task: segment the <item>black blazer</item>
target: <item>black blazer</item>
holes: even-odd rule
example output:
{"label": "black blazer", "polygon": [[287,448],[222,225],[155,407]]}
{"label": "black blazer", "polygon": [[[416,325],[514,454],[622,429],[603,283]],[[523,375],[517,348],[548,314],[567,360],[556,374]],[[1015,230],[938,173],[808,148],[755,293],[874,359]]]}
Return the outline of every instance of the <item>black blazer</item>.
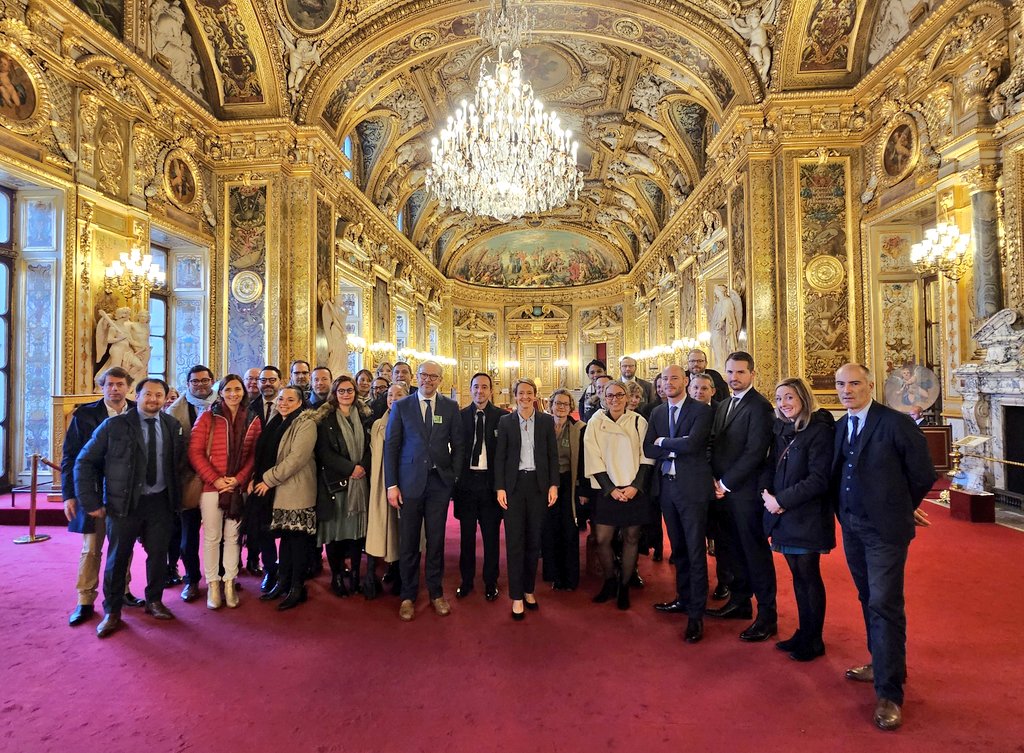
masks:
{"label": "black blazer", "polygon": [[[135,512],[144,485],[146,470],[146,445],[138,411],[132,411],[110,418],[100,425],[80,453],[75,463],[75,490],[80,506],[88,513],[105,506],[108,516],[125,517]],[[182,472],[187,465],[187,457],[182,428],[177,419],[162,411],[156,416],[163,432],[164,470],[170,509],[180,509]]]}
{"label": "black blazer", "polygon": [[821,409],[812,414],[810,423],[801,431],[795,432],[791,423],[776,418],[773,427],[773,439],[760,485],[774,495],[785,512],[776,515],[764,510],[764,533],[772,537],[773,543],[818,550],[835,548],[835,521],[830,493],[830,483],[834,438],[834,419],[827,410]]}
{"label": "black blazer", "polygon": [[[657,495],[660,491],[661,463],[674,451],[676,476],[686,476],[686,494],[704,501],[712,498],[714,492],[713,475],[707,457],[707,449],[713,421],[713,411],[711,407],[686,396],[677,415],[675,437],[670,438],[669,424],[670,408],[669,404],[659,404],[652,412],[643,446],[644,456],[656,460],[651,493]],[[664,438],[660,446],[654,444],[659,437]]]}
{"label": "black blazer", "polygon": [[[356,430],[363,433],[364,449],[361,457],[352,458],[338,423],[336,411],[332,409],[318,423],[315,450],[318,471],[317,478],[317,520],[328,520],[333,517],[334,509],[333,499],[328,491],[328,484],[347,483],[356,465],[361,465],[369,476],[371,467],[370,438],[365,426],[360,419],[356,421]],[[357,410],[357,406],[353,406],[352,410]]]}
{"label": "black blazer", "polygon": [[730,400],[724,401],[717,406],[712,433],[711,465],[714,474],[732,494],[747,497],[759,497],[760,490],[758,486],[771,439],[774,419],[774,409],[765,397],[751,387],[726,421],[726,414]]}
{"label": "black blazer", "polygon": [[[94,402],[80,405],[74,412],[66,433],[63,445],[61,461],[61,475],[62,497],[65,501],[76,497],[75,486],[74,465],[79,453],[95,431],[109,416],[103,399]],[[68,531],[78,533],[89,534],[95,532],[95,519],[88,516],[80,504],[76,508],[76,516],[68,523]],[[135,408],[135,402],[127,400],[128,412]]]}
{"label": "black blazer", "polygon": [[[495,488],[510,494],[515,491],[518,478],[521,448],[521,431],[519,421],[519,415],[516,411],[500,417],[498,424],[495,471]],[[550,486],[558,487],[560,479],[554,422],[554,418],[547,413],[535,412],[534,441],[534,457],[538,490],[545,494]]]}
{"label": "black blazer", "polygon": [[[715,370],[711,369],[706,369],[702,373],[708,375],[712,379],[715,389],[715,393],[712,397],[712,407],[716,407],[721,401],[730,397],[730,392],[727,384],[721,374]],[[695,375],[688,371],[687,374],[690,379]]]}
{"label": "black blazer", "polygon": [[[484,441],[488,466],[487,471],[482,475],[487,486],[494,488],[495,467],[498,463],[497,446],[498,422],[501,416],[506,415],[506,411],[489,402],[483,410],[484,414]],[[459,412],[465,449],[459,480],[455,487],[455,497],[456,513],[458,513],[458,495],[465,492],[470,473],[473,446],[475,441],[475,426],[477,409],[475,404],[471,404]]]}
{"label": "black blazer", "polygon": [[254,419],[259,420],[261,424],[261,428],[265,427],[265,403],[262,395],[255,400],[250,402],[247,411],[247,423],[251,424]]}
{"label": "black blazer", "polygon": [[[914,512],[937,479],[925,437],[919,428],[910,417],[872,400],[865,424],[861,430],[851,470],[860,493],[860,500],[872,524],[886,543],[906,546],[915,536]],[[832,479],[836,508],[838,512],[840,485],[848,463],[843,451],[844,441],[848,432],[848,414],[836,424],[832,468]]]}

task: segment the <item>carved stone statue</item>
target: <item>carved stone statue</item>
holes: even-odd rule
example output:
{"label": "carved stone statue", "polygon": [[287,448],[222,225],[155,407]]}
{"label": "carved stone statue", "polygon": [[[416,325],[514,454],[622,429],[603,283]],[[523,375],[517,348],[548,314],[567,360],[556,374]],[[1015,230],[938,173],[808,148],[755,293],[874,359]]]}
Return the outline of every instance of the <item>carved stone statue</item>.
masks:
{"label": "carved stone statue", "polygon": [[147,310],[141,310],[135,314],[128,326],[131,336],[131,347],[139,363],[137,372],[131,372],[135,382],[147,376],[152,349],[150,342],[150,335],[151,331],[150,322],[151,317]]}
{"label": "carved stone statue", "polygon": [[324,299],[322,306],[322,318],[328,349],[328,361],[327,365],[334,377],[348,372],[348,352],[346,322],[347,318],[347,313],[344,303],[343,295],[339,293],[334,299]]}
{"label": "carved stone statue", "polygon": [[178,0],[151,0],[149,7],[150,28],[153,54],[162,56],[161,63],[165,64],[170,74],[177,82],[190,91],[202,97],[204,92],[201,70],[195,50],[193,41],[186,28],[184,12]]}
{"label": "carved stone statue", "polygon": [[738,294],[724,285],[716,285],[714,289],[715,302],[710,319],[710,324],[712,359],[715,366],[720,368],[724,366],[728,355],[738,349],[738,337],[742,322],[742,302]]}
{"label": "carved stone statue", "polygon": [[96,352],[102,359],[98,368],[98,373],[113,367],[121,367],[134,376],[143,367],[133,348],[130,314],[129,307],[119,307],[114,313],[113,319],[105,310],[100,310],[100,315],[96,328]]}
{"label": "carved stone statue", "polygon": [[313,67],[321,63],[320,53],[315,42],[305,38],[299,38],[284,24],[279,23],[278,27],[286,55],[288,73],[286,82],[290,97],[293,103],[300,98],[302,84]]}
{"label": "carved stone statue", "polygon": [[755,6],[749,9],[744,17],[730,15],[727,19],[729,25],[749,44],[749,52],[756,66],[762,80],[767,84],[772,57],[768,28],[774,21],[778,5],[778,0],[768,0],[761,6]]}

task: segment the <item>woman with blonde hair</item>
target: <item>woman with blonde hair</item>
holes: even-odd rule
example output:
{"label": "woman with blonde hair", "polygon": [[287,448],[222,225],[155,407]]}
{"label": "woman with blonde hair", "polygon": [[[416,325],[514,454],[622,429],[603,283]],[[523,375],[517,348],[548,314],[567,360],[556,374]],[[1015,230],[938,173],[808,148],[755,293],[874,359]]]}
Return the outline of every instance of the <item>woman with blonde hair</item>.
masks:
{"label": "woman with blonde hair", "polygon": [[826,409],[817,410],[813,395],[803,379],[789,377],[778,384],[775,391],[775,407],[774,437],[761,481],[764,506],[764,528],[774,550],[783,554],[792,573],[800,625],[793,636],[776,644],[779,649],[787,652],[796,661],[810,661],[824,654],[823,631],[826,601],[825,587],[820,572],[820,556],[835,547],[835,525],[833,509],[828,493],[834,452],[834,420]]}

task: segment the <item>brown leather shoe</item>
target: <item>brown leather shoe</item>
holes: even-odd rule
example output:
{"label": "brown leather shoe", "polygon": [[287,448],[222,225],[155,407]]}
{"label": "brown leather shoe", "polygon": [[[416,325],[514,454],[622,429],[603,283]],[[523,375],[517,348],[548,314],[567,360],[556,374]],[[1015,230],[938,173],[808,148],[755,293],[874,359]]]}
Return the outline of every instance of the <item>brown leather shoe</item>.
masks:
{"label": "brown leather shoe", "polygon": [[443,617],[449,615],[451,611],[450,605],[446,599],[442,596],[431,600],[431,602],[435,611],[438,615]]}
{"label": "brown leather shoe", "polygon": [[872,683],[874,679],[873,668],[871,664],[849,668],[845,673],[846,678],[857,682]]}
{"label": "brown leather shoe", "polygon": [[879,698],[874,713],[874,723],[879,729],[886,730],[894,730],[899,728],[902,724],[902,716],[900,706],[889,699]]}
{"label": "brown leather shoe", "polygon": [[98,638],[105,638],[109,636],[119,629],[122,625],[121,617],[119,613],[109,613],[104,615],[103,619],[97,627],[96,633]]}
{"label": "brown leather shoe", "polygon": [[171,620],[175,619],[174,615],[170,611],[161,601],[153,601],[151,602],[147,602],[145,608],[145,613],[150,615],[159,620]]}
{"label": "brown leather shoe", "polygon": [[412,621],[415,615],[414,602],[408,599],[402,601],[400,605],[399,616],[402,621]]}

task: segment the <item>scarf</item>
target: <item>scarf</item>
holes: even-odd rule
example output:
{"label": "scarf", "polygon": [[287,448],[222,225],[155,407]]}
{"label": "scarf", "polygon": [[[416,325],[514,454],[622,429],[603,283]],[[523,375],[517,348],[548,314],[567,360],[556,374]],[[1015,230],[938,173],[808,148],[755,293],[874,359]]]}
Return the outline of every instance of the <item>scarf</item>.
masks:
{"label": "scarf", "polygon": [[201,398],[194,396],[189,390],[185,390],[184,396],[187,402],[195,408],[197,417],[220,400],[216,392],[212,392],[207,398]]}
{"label": "scarf", "polygon": [[277,457],[280,443],[287,430],[302,411],[296,409],[285,418],[280,414],[275,414],[263,430],[257,442],[255,464],[254,483],[262,482],[262,477],[265,472],[277,464]]}
{"label": "scarf", "polygon": [[335,411],[336,419],[348,450],[349,456],[357,464],[362,457],[365,447],[365,436],[360,422],[357,429],[356,423],[357,419],[354,405],[347,417],[339,410]]}

